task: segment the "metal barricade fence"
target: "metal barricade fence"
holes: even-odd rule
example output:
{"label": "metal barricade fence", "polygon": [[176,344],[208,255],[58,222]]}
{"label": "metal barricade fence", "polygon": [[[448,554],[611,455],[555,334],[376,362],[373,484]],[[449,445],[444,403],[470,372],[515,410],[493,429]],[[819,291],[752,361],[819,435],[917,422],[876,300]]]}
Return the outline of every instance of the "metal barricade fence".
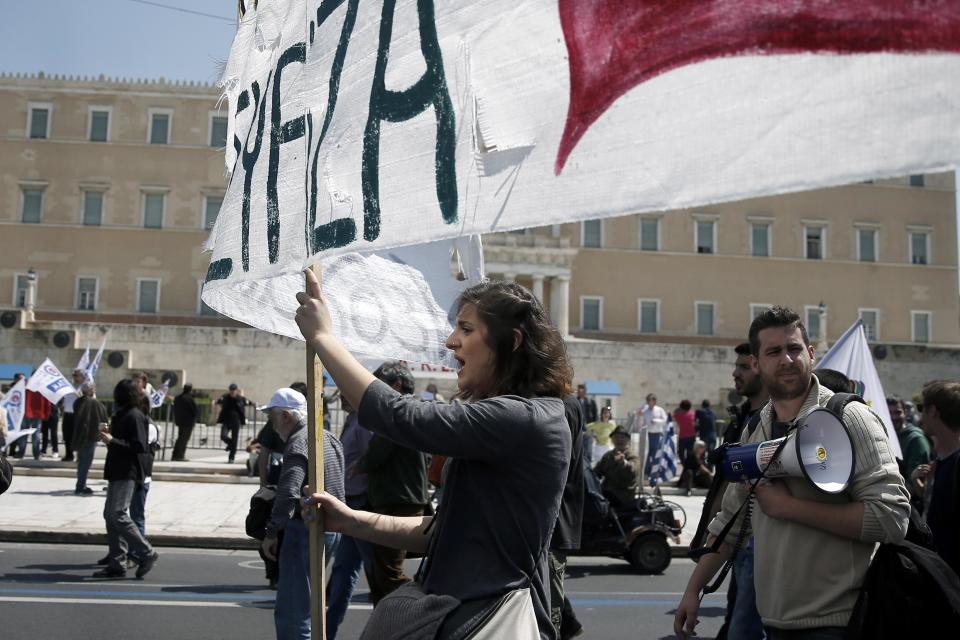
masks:
{"label": "metal barricade fence", "polygon": [[[198,421],[192,432],[186,448],[195,449],[224,450],[225,444],[221,439],[221,424],[209,424],[217,418],[216,408],[212,408],[210,402],[198,403],[200,413]],[[178,435],[178,429],[174,422],[172,402],[166,402],[161,407],[151,410],[151,417],[160,428],[161,436],[161,449],[158,459],[166,460],[173,447]],[[257,411],[255,404],[249,404],[245,409],[245,424],[240,426],[237,450],[244,450],[251,441],[255,438],[266,423],[266,415]],[[346,414],[340,406],[339,400],[334,400],[328,410],[329,429],[338,439],[341,434]]]}

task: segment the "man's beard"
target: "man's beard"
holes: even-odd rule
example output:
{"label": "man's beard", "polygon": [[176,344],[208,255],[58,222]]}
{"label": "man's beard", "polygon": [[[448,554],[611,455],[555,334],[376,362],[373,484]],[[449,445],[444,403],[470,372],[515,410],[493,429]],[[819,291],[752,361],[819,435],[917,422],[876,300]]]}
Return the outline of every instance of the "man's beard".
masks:
{"label": "man's beard", "polygon": [[798,373],[796,382],[790,383],[780,383],[775,376],[770,376],[769,378],[761,373],[760,378],[770,397],[774,400],[789,400],[806,395],[808,391],[811,378],[810,371],[800,368],[795,368],[797,375]]}
{"label": "man's beard", "polygon": [[[749,382],[744,379],[740,379],[737,391],[739,395],[749,398],[757,395],[762,391],[763,385],[759,375],[752,378]],[[735,387],[737,387],[737,381],[735,381]]]}

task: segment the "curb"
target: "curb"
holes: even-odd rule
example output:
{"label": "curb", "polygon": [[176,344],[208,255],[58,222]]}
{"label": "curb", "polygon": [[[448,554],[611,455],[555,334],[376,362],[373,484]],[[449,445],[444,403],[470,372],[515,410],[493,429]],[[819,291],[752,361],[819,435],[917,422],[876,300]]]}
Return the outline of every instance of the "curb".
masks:
{"label": "curb", "polygon": [[[151,477],[154,481],[211,483],[226,484],[240,484],[259,485],[259,479],[254,477],[213,473],[154,472]],[[76,468],[62,467],[45,467],[15,466],[15,474],[23,476],[56,477],[61,478],[76,478]],[[103,470],[94,468],[90,471],[88,478],[94,480],[103,480]]]}
{"label": "curb", "polygon": [[[153,546],[164,547],[195,548],[236,550],[255,550],[260,546],[258,541],[245,536],[219,536],[157,533],[148,535],[148,539]],[[54,530],[9,530],[0,532],[0,542],[59,544],[107,545],[106,533],[80,532],[70,532]]]}

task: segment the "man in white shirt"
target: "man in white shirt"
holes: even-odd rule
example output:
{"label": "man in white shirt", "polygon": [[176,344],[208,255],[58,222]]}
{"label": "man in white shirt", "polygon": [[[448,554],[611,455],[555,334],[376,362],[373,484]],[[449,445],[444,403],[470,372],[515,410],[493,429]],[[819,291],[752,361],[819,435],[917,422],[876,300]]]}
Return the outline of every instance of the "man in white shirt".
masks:
{"label": "man in white shirt", "polygon": [[647,405],[640,412],[640,423],[641,429],[646,429],[648,435],[646,460],[644,468],[644,476],[649,477],[653,462],[659,450],[667,422],[667,414],[665,410],[656,404],[657,400],[656,396],[651,393],[646,396]]}

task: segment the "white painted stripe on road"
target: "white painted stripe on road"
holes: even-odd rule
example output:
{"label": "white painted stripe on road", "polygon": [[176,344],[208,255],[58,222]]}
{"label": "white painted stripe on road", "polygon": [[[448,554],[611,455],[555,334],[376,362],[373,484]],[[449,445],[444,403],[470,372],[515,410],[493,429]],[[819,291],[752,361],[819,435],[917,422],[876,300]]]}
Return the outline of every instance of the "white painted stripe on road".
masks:
{"label": "white painted stripe on road", "polygon": [[[579,591],[566,591],[565,594],[569,596],[683,596],[684,592],[611,592],[607,591],[601,592]],[[726,592],[718,592],[710,595],[726,595]]]}
{"label": "white painted stripe on road", "polygon": [[240,603],[229,602],[193,601],[173,601],[151,600],[121,599],[81,598],[46,597],[22,596],[0,596],[0,602],[54,603],[59,604],[82,604],[105,605],[128,605],[132,604],[139,605],[166,606],[201,607],[241,607]]}
{"label": "white painted stripe on road", "polygon": [[[43,597],[29,596],[0,596],[0,602],[42,603],[51,604],[120,605],[132,604],[162,606],[236,608],[250,605],[250,602],[239,603],[235,602],[200,601],[176,601],[154,600],[87,598]],[[370,603],[350,603],[347,609],[356,610],[372,610],[374,606]]]}

